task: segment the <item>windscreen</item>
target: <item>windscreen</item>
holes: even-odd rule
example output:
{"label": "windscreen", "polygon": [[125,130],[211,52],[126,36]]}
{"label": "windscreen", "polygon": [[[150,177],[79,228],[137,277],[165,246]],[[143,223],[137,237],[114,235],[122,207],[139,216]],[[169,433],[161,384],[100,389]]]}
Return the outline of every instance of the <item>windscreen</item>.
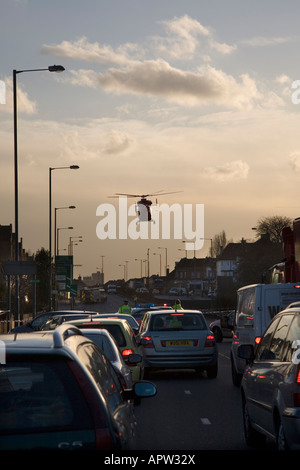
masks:
{"label": "windscreen", "polygon": [[118,346],[122,347],[126,345],[126,340],[122,331],[122,330],[119,325],[115,324],[103,323],[100,322],[102,321],[94,321],[92,322],[88,322],[80,324],[80,328],[98,328],[105,329],[113,336],[116,341]]}
{"label": "windscreen", "polygon": [[177,329],[184,330],[206,330],[207,328],[206,322],[201,314],[193,313],[181,313],[165,313],[157,315],[153,315],[152,320],[150,327],[151,331],[173,330]]}

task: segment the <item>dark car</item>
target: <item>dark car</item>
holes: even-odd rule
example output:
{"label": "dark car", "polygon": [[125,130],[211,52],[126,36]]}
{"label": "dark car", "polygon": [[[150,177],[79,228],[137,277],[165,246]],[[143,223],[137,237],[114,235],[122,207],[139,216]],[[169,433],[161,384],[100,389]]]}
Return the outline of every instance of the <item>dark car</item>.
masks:
{"label": "dark car", "polygon": [[93,316],[97,315],[96,312],[83,313],[79,313],[79,310],[78,313],[74,312],[69,312],[57,315],[55,315],[48,319],[45,323],[40,329],[41,331],[53,330],[58,326],[62,324],[67,321],[70,321],[78,319],[87,319],[92,317]]}
{"label": "dark car", "polygon": [[37,316],[32,320],[22,325],[13,328],[9,331],[14,333],[17,332],[19,333],[24,332],[30,332],[37,331],[41,330],[47,321],[53,317],[58,315],[65,314],[84,313],[95,314],[95,312],[82,311],[70,310],[61,310],[57,311],[51,311],[42,313]]}
{"label": "dark car", "polygon": [[300,450],[300,347],[300,307],[285,309],[275,316],[269,325],[256,348],[251,344],[244,344],[239,346],[238,353],[242,359],[246,359],[248,363],[242,379],[241,388],[243,410],[245,439],[247,444],[252,447],[261,447],[267,437],[276,443],[278,450],[293,449]]}
{"label": "dark car", "polygon": [[[110,361],[114,368],[122,386],[125,390],[132,388],[133,384],[132,380],[131,371],[129,367],[125,362],[123,358],[116,342],[112,335],[108,331],[104,329],[82,329],[81,332],[85,336],[96,343],[99,347],[105,354]],[[132,353],[128,358],[133,358],[135,362],[143,361],[141,356],[136,359],[137,355]]]}
{"label": "dark car", "polygon": [[135,334],[137,334],[139,328],[139,324],[133,316],[129,314],[115,313],[99,313],[99,316],[100,314],[102,318],[116,318],[125,319],[130,325]]}
{"label": "dark car", "polygon": [[142,320],[143,317],[147,311],[162,310],[166,309],[168,310],[172,310],[172,308],[173,307],[164,305],[165,306],[158,306],[151,305],[147,306],[138,306],[132,309],[132,311],[131,315],[134,317],[138,324],[140,324]]}
{"label": "dark car", "polygon": [[95,343],[84,336],[78,329],[65,323],[52,332],[37,332],[30,334],[9,334],[0,336],[1,346],[5,348],[5,357],[0,366],[0,450],[23,450],[72,449],[77,450],[110,449],[134,449],[135,425],[132,398],[152,396],[157,392],[155,386],[148,382],[137,382],[131,391],[123,391],[112,365],[103,352]]}

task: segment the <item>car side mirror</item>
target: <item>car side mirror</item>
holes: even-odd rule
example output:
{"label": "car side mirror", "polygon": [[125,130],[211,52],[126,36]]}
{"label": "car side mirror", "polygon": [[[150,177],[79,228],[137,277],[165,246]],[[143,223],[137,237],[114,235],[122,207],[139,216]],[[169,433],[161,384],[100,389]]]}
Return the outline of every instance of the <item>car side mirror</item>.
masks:
{"label": "car side mirror", "polygon": [[253,345],[249,344],[243,344],[238,347],[238,357],[245,360],[250,362],[253,361],[254,357],[254,349]]}
{"label": "car side mirror", "polygon": [[155,396],[157,393],[157,389],[155,385],[153,383],[145,381],[139,381],[134,384],[134,392],[137,397],[142,398],[147,398]]}
{"label": "car side mirror", "polygon": [[130,354],[127,359],[127,363],[132,365],[135,364],[142,362],[142,356],[140,354],[132,353],[134,354]]}

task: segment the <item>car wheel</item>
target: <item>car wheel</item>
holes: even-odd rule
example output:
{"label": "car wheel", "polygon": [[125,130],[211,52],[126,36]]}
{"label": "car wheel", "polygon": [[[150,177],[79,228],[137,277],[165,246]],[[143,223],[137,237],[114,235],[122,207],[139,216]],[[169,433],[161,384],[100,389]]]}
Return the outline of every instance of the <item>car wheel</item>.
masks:
{"label": "car wheel", "polygon": [[265,436],[260,433],[254,429],[253,429],[249,415],[246,400],[245,402],[245,398],[243,401],[243,416],[244,434],[246,442],[249,447],[262,447],[265,442]]}
{"label": "car wheel", "polygon": [[280,420],[278,427],[277,426],[276,442],[277,450],[288,450],[288,445],[285,436],[283,427],[281,422]]}
{"label": "car wheel", "polygon": [[223,339],[223,336],[221,330],[218,328],[213,328],[212,332],[213,332],[216,342],[221,343]]}
{"label": "car wheel", "polygon": [[206,370],[208,378],[216,378],[218,373],[218,364],[216,364],[208,368],[206,369],[208,370]]}
{"label": "car wheel", "polygon": [[242,374],[239,374],[236,370],[232,357],[231,358],[231,369],[232,379],[233,385],[238,386],[240,386],[242,378]]}

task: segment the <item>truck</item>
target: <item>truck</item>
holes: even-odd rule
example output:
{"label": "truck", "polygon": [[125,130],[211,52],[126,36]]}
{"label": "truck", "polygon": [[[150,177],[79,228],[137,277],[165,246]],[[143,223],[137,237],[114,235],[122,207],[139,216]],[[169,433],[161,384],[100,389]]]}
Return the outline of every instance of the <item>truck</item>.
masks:
{"label": "truck", "polygon": [[237,292],[237,302],[235,314],[232,327],[233,333],[233,338],[230,351],[232,379],[234,385],[239,386],[246,366],[246,361],[238,357],[238,347],[242,344],[258,344],[262,335],[274,316],[293,302],[300,301],[300,283],[294,283],[263,284],[257,284],[241,287]]}

